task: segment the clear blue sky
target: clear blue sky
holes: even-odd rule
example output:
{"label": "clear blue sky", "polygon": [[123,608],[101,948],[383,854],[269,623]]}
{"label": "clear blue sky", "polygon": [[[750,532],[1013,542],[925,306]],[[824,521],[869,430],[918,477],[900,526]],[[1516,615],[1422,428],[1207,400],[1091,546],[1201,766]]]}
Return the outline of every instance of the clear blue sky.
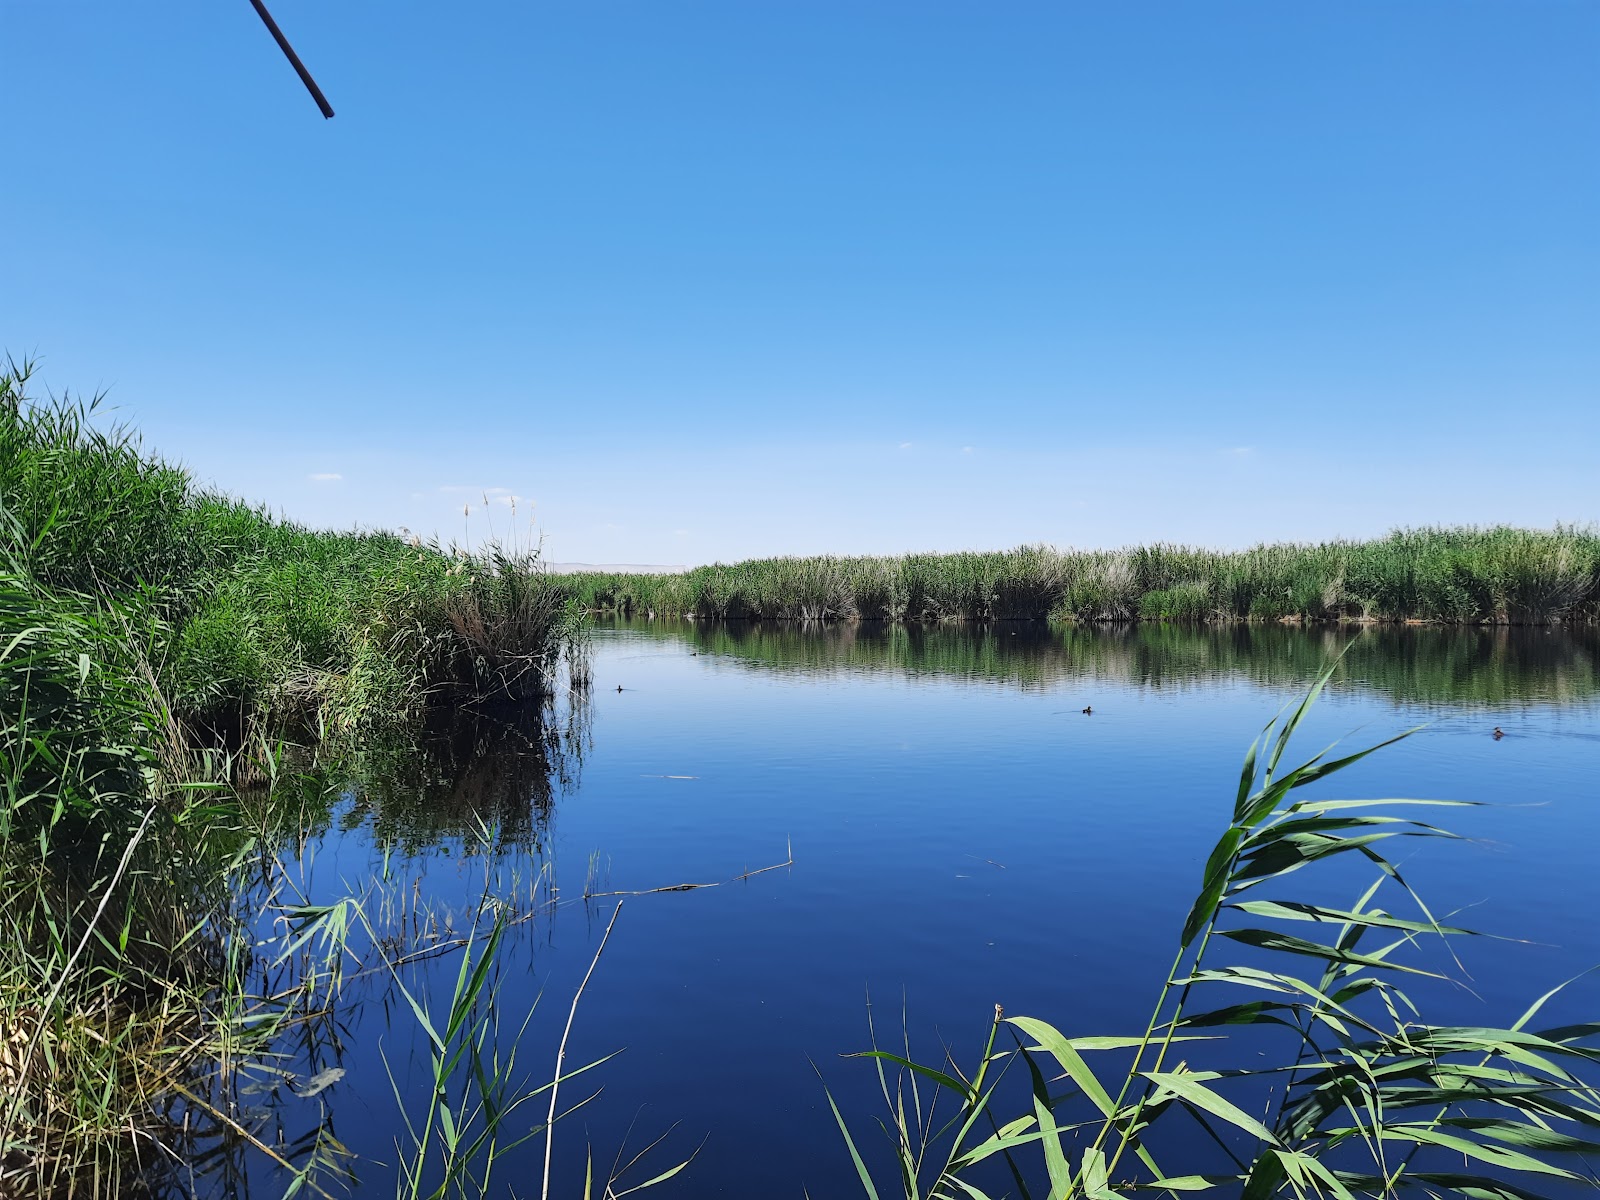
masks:
{"label": "clear blue sky", "polygon": [[339,112],[325,123],[245,0],[149,4],[0,0],[6,183],[0,190],[0,348],[39,355],[51,389],[105,390],[154,446],[222,487],[316,524],[405,526],[427,532],[484,534],[480,493],[533,501],[550,557],[560,561],[690,563],[771,553],[888,551],[1167,539],[1213,544],[1377,533],[1400,523],[1593,521],[1600,507],[1600,6],[1590,0],[1285,3],[576,2],[443,4],[273,0],[274,13]]}

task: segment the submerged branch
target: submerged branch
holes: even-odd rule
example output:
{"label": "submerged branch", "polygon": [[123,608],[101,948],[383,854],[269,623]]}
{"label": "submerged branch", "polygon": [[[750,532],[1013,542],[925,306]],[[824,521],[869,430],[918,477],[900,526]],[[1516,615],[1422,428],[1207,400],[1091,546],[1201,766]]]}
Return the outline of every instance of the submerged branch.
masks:
{"label": "submerged branch", "polygon": [[674,892],[682,892],[722,886],[743,881],[765,873],[793,866],[794,862],[791,844],[788,858],[783,862],[752,870],[725,880],[701,883],[690,882],[645,889],[596,892],[585,891],[584,900],[614,897],[629,897]]}

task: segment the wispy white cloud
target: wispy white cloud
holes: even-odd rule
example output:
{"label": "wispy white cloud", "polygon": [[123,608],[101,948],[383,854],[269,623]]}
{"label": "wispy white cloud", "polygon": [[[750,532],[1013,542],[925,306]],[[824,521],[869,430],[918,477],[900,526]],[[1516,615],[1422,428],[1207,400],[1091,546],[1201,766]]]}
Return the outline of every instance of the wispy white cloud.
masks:
{"label": "wispy white cloud", "polygon": [[914,443],[908,441],[898,443],[898,448],[902,450],[912,449]]}
{"label": "wispy white cloud", "polygon": [[1245,446],[1241,447],[1234,447],[1224,450],[1223,453],[1228,456],[1242,458],[1252,456],[1255,452],[1255,447],[1251,446]]}
{"label": "wispy white cloud", "polygon": [[971,446],[964,446],[960,449],[962,454],[970,454],[974,452],[974,448]]}
{"label": "wispy white cloud", "polygon": [[308,479],[313,482],[335,482],[342,481],[343,477],[340,473],[325,472],[323,473],[313,473],[308,476]]}

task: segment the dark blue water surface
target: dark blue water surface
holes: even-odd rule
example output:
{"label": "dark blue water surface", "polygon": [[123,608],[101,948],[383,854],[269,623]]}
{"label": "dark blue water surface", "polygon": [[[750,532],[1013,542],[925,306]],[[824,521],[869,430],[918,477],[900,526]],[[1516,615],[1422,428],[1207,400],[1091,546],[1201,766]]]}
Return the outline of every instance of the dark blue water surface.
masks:
{"label": "dark blue water surface", "polygon": [[[591,1074],[563,1085],[562,1106],[601,1093],[558,1126],[553,1168],[559,1194],[578,1195],[590,1150],[599,1173],[667,1135],[622,1182],[638,1182],[693,1154],[691,1167],[651,1196],[860,1195],[825,1095],[823,1080],[878,1162],[883,1101],[872,1065],[840,1055],[869,1045],[869,1010],[880,1036],[937,1063],[946,1045],[965,1064],[977,1057],[997,1003],[1079,1034],[1141,1033],[1211,846],[1227,821],[1246,744],[1353,637],[1357,643],[1301,738],[1307,755],[1338,739],[1361,745],[1426,722],[1424,732],[1341,773],[1324,795],[1450,797],[1489,803],[1436,817],[1472,841],[1413,841],[1393,851],[1413,886],[1460,923],[1529,942],[1474,939],[1462,945],[1462,984],[1425,989],[1433,1021],[1507,1024],[1538,994],[1598,962],[1600,706],[1594,635],[1555,631],[1050,630],[1042,626],[785,628],[652,623],[595,630],[592,699],[564,715],[566,735],[508,765],[491,749],[458,751],[427,786],[352,785],[328,830],[306,845],[304,877],[314,900],[354,891],[385,863],[401,903],[440,913],[465,911],[485,884],[558,903],[509,930],[497,961],[502,1048],[534,1010],[517,1044],[517,1072],[548,1079],[569,1004],[618,899],[583,894],[715,882],[789,859],[792,865],[718,887],[629,897],[576,1013],[568,1065],[624,1051]],[[272,1126],[289,1142],[322,1119],[350,1151],[362,1193],[392,1191],[402,1098],[419,1104],[425,1046],[414,1018],[381,973],[351,982],[335,1028],[306,1043],[296,1072],[338,1064],[346,1074],[312,1100],[278,1095]],[[544,1143],[536,1139],[498,1164],[495,1194],[538,1195]],[[1347,905],[1372,876],[1358,869],[1276,890]],[[410,985],[442,1004],[460,964],[456,954],[406,969]],[[1600,1013],[1600,986],[1581,981],[1550,1004],[1545,1025]],[[468,832],[474,812],[499,822],[501,847],[485,852]],[[541,1099],[520,1126],[543,1119]]]}

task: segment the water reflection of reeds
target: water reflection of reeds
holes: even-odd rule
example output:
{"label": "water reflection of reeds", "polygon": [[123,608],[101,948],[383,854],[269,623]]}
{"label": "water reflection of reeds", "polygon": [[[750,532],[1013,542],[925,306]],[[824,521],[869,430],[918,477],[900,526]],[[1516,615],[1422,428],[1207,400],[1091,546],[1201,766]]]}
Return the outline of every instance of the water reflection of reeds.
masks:
{"label": "water reflection of reeds", "polygon": [[[186,1179],[160,1172],[148,1185],[153,1194],[241,1195],[274,1167],[299,1188],[347,1190],[353,1165],[334,1127],[342,1091],[328,1091],[352,1065],[349,1047],[371,1037],[377,1021],[390,1033],[410,1026],[406,990],[417,996],[456,975],[458,956],[491,956],[507,930],[539,927],[557,900],[548,855],[553,816],[560,796],[576,787],[590,736],[588,689],[580,686],[561,702],[437,718],[411,739],[348,745],[325,743],[303,761],[286,752],[278,776],[242,797],[252,825],[260,832],[259,853],[235,907],[256,932],[238,984],[251,1035],[228,1055],[202,1065],[187,1095],[174,1097],[161,1113]],[[324,851],[350,834],[371,853],[367,865],[348,876],[346,864],[321,862]],[[462,1065],[448,1071],[453,1103],[466,1083],[493,1089],[520,1083],[507,1071],[478,1078]],[[498,1009],[488,1001],[473,1010],[470,1029],[493,1040]],[[429,870],[441,853],[451,860],[450,882],[441,887]],[[494,962],[480,995],[491,998],[502,967]]]}
{"label": "water reflection of reeds", "polygon": [[703,655],[721,656],[752,667],[805,674],[846,672],[984,681],[1027,689],[1079,682],[1107,682],[1157,688],[1184,688],[1233,678],[1271,687],[1302,686],[1343,651],[1339,681],[1401,703],[1432,705],[1567,704],[1592,699],[1600,690],[1600,632],[1592,628],[1438,627],[1398,626],[1304,628],[1278,625],[1185,626],[1155,623],[1104,627],[1055,626],[1040,622],[1001,622],[983,625],[905,625],[882,622],[811,623],[633,621],[616,625],[650,637],[687,640]]}
{"label": "water reflection of reeds", "polygon": [[575,703],[559,717],[553,709],[520,711],[501,715],[457,714],[451,719],[434,721],[421,737],[405,744],[364,749],[339,764],[346,781],[341,791],[353,800],[341,818],[348,828],[368,823],[376,843],[412,854],[448,838],[472,844],[478,829],[494,830],[497,844],[541,852],[557,795],[575,786],[590,736],[587,703]]}

